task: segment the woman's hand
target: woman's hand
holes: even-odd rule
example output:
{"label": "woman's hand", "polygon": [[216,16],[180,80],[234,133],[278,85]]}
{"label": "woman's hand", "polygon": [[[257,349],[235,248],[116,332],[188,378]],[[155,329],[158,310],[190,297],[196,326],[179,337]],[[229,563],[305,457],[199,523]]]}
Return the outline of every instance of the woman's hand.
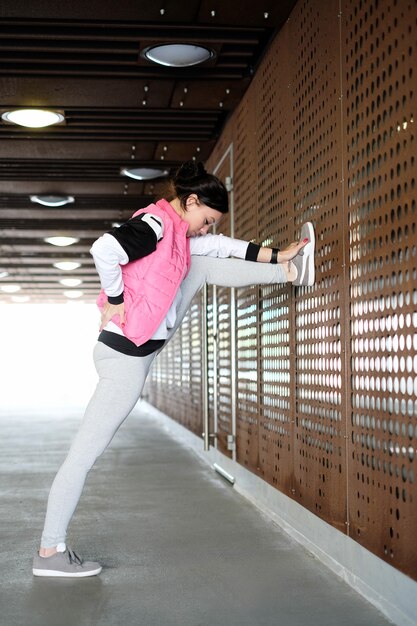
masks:
{"label": "woman's hand", "polygon": [[282,263],[287,262],[293,259],[302,249],[310,240],[306,237],[304,240],[292,243],[288,245],[285,249],[280,250],[278,253],[278,263]]}
{"label": "woman's hand", "polygon": [[119,315],[120,320],[120,324],[123,328],[125,322],[125,318],[124,303],[114,305],[107,302],[103,307],[101,314],[101,319],[100,332],[115,315]]}

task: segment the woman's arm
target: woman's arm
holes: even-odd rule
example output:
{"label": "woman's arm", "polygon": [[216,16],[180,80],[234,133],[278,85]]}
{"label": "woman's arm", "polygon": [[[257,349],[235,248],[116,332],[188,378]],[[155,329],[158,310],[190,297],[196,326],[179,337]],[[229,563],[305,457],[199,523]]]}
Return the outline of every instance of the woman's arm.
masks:
{"label": "woman's arm", "polygon": [[[284,263],[289,261],[293,259],[308,242],[308,239],[304,239],[303,241],[294,242],[290,243],[287,247],[283,249],[278,251],[277,258],[277,263]],[[257,262],[270,263],[272,255],[273,249],[266,247],[261,247],[258,253]]]}
{"label": "woman's arm", "polygon": [[[262,247],[257,244],[221,235],[215,235],[210,233],[197,237],[190,238],[190,249],[192,255],[199,255],[219,257],[223,258],[232,257],[253,261],[267,263],[271,263],[273,248],[266,247]],[[289,261],[297,255],[309,240],[307,240],[292,243],[282,250],[277,251],[277,263],[284,263]]]}
{"label": "woman's arm", "polygon": [[102,309],[100,330],[102,330],[106,325],[116,314],[120,316],[120,324],[124,324],[124,289],[121,266],[148,255],[156,249],[157,243],[163,236],[163,222],[160,218],[149,213],[143,213],[100,237],[93,245],[90,251],[93,257],[102,287],[107,297],[107,302]]}

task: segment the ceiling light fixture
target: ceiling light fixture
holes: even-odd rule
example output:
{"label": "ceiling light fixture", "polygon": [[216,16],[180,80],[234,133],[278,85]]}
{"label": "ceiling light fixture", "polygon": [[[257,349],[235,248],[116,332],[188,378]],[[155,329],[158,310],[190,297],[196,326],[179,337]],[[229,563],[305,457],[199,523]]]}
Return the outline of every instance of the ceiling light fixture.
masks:
{"label": "ceiling light fixture", "polygon": [[3,278],[7,277],[9,274],[8,272],[4,270],[5,271],[0,271],[0,279]]}
{"label": "ceiling light fixture", "polygon": [[15,293],[21,289],[22,288],[18,285],[14,284],[9,284],[5,285],[2,285],[0,288],[3,292],[8,293]]}
{"label": "ceiling light fixture", "polygon": [[132,168],[121,168],[121,174],[140,181],[151,180],[156,178],[163,177],[168,175],[168,170],[163,170],[156,168],[152,168],[138,167]]}
{"label": "ceiling light fixture", "polygon": [[23,295],[19,296],[12,296],[11,299],[13,302],[18,303],[24,303],[29,301],[30,300],[30,296],[26,295]]}
{"label": "ceiling light fixture", "polygon": [[54,237],[50,237],[44,238],[44,241],[51,244],[55,246],[64,247],[69,246],[78,242],[79,242],[79,239],[74,237],[62,236],[52,236]]}
{"label": "ceiling light fixture", "polygon": [[83,292],[78,290],[72,290],[70,291],[65,291],[63,292],[66,297],[71,299],[72,298],[78,298],[82,296],[83,296]]}
{"label": "ceiling light fixture", "polygon": [[31,202],[40,204],[45,206],[52,207],[57,207],[66,205],[74,202],[74,196],[43,195],[31,195],[30,198]]}
{"label": "ceiling light fixture", "polygon": [[77,278],[65,278],[58,281],[63,285],[69,287],[74,287],[79,286],[82,282],[82,280]]}
{"label": "ceiling light fixture", "polygon": [[67,261],[61,261],[53,264],[54,267],[61,270],[66,271],[71,271],[81,267],[81,263],[77,262]]}
{"label": "ceiling light fixture", "polygon": [[4,112],[1,117],[5,122],[31,128],[41,128],[61,123],[65,120],[64,114],[60,112],[41,109],[18,109],[15,110]]}
{"label": "ceiling light fixture", "polygon": [[141,56],[146,59],[160,65],[171,67],[189,67],[203,63],[215,57],[215,52],[212,50],[203,46],[190,44],[160,44],[146,48],[142,51]]}

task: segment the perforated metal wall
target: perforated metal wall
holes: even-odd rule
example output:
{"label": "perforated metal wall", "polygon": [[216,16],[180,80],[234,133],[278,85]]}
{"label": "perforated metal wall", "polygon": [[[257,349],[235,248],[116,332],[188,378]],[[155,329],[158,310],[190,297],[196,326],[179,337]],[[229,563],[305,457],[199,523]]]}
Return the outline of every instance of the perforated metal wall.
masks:
{"label": "perforated metal wall", "polygon": [[[229,122],[208,164],[214,169],[227,144],[233,141],[235,236],[279,247],[298,236],[303,221],[312,220],[317,232],[316,284],[309,288],[271,286],[236,290],[236,308],[231,310],[226,289],[216,303],[216,315],[235,322],[236,353],[228,355],[228,320],[224,325],[220,360],[236,365],[236,460],[401,571],[417,579],[417,545],[414,534],[417,511],[416,475],[417,433],[417,330],[416,139],[415,124],[417,36],[417,3],[409,0],[328,0],[300,0],[263,60],[242,102]],[[167,350],[165,364],[155,371],[153,384],[167,413],[184,421],[183,406],[172,396],[171,354]],[[227,391],[228,376],[224,377],[222,413],[227,417],[233,386]],[[222,439],[233,430],[230,420],[223,419]],[[188,423],[197,432],[193,419],[202,420],[198,410]],[[195,343],[186,359],[201,353]]]}
{"label": "perforated metal wall", "polygon": [[[258,331],[258,288],[236,289],[236,328],[237,408],[236,439],[237,457],[241,463],[253,471],[257,471],[259,464],[258,438],[259,402],[259,363],[257,339]],[[234,117],[234,159],[235,237],[246,240],[258,240],[258,225],[257,176],[256,161],[253,157],[257,150],[256,131],[256,93],[251,88],[239,106]]]}
{"label": "perforated metal wall", "polygon": [[200,437],[202,433],[201,415],[202,397],[203,360],[201,339],[202,335],[202,299],[200,293],[193,301],[189,312],[175,336],[174,340],[168,343],[161,354],[156,357],[151,374],[146,384],[144,395],[146,399],[167,414],[171,414],[175,406],[175,417],[179,422]]}
{"label": "perforated metal wall", "polygon": [[[293,239],[293,207],[290,200],[292,193],[292,112],[289,106],[289,90],[291,86],[290,47],[290,29],[285,29],[275,46],[270,49],[256,77],[256,91],[258,163],[258,209],[259,241],[264,245],[283,247]],[[294,418],[294,400],[292,390],[294,367],[291,355],[293,348],[290,330],[291,318],[290,314],[291,290],[288,285],[263,286],[259,290],[259,365],[260,377],[259,400],[259,448],[258,471],[267,481],[289,495],[293,494],[294,482],[293,460]],[[282,60],[277,65],[277,58]]]}
{"label": "perforated metal wall", "polygon": [[313,3],[306,1],[296,6],[290,30],[294,39],[299,42],[296,53],[292,55],[292,97],[294,102],[292,147],[293,163],[293,198],[295,229],[298,233],[303,222],[309,220],[314,223],[318,234],[317,251],[318,280],[313,288],[299,288],[293,301],[295,340],[295,376],[293,380],[295,407],[295,496],[303,505],[345,532],[347,523],[346,500],[346,422],[344,418],[346,409],[345,328],[340,324],[345,305],[344,218],[342,184],[342,150],[340,56],[334,53],[339,47],[338,7],[336,3]]}
{"label": "perforated metal wall", "polygon": [[346,3],[344,14],[344,33],[343,46],[346,83],[346,153],[349,253],[350,306],[348,323],[351,335],[351,406],[348,415],[350,469],[348,477],[351,536],[371,550],[410,574],[417,574],[417,557],[415,531],[417,516],[416,469],[417,427],[417,337],[416,172],[416,136],[415,125],[417,82],[415,63],[417,52],[417,11],[415,2]]}
{"label": "perforated metal wall", "polygon": [[[229,456],[231,455],[227,440],[228,434],[232,433],[232,405],[235,392],[233,381],[232,368],[233,357],[231,344],[232,340],[231,326],[232,320],[231,295],[230,289],[210,286],[209,290],[215,309],[213,313],[216,317],[215,330],[216,336],[212,335],[216,345],[216,358],[212,364],[214,371],[213,378],[216,377],[216,420],[217,446],[220,451]],[[217,176],[225,181],[230,177],[231,161],[231,155],[226,151],[220,166],[216,171]],[[216,232],[230,237],[231,231],[230,216],[224,216]],[[210,332],[210,319],[208,325]]]}

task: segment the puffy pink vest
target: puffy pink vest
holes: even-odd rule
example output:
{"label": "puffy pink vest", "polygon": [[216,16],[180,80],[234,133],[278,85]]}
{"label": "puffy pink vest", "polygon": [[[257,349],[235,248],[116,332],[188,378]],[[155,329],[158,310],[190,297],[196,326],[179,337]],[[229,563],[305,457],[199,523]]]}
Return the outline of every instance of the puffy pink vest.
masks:
{"label": "puffy pink vest", "polygon": [[[123,328],[123,334],[137,345],[141,345],[151,339],[166,315],[173,301],[183,279],[188,272],[190,265],[190,246],[186,233],[189,225],[180,217],[166,200],[162,199],[158,202],[136,212],[132,218],[142,213],[151,213],[162,218],[164,225],[164,233],[154,252],[142,258],[121,266],[124,286],[125,320]],[[107,301],[107,297],[102,289],[97,301],[100,310]],[[111,320],[120,327],[118,314]]]}

